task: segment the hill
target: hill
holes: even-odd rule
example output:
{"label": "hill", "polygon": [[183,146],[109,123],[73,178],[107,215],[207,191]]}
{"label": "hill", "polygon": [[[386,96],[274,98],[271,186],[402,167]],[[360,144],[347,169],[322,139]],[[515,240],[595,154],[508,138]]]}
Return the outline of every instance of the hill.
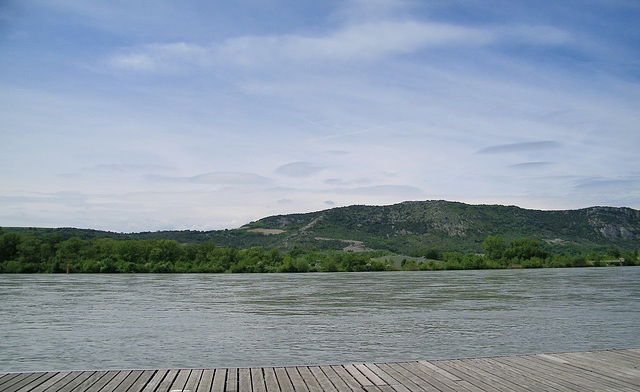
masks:
{"label": "hill", "polygon": [[405,254],[417,248],[434,248],[453,251],[481,251],[481,244],[487,236],[497,235],[509,240],[525,237],[536,239],[554,251],[599,250],[615,247],[626,250],[634,250],[640,248],[640,211],[627,208],[605,207],[594,207],[577,210],[547,211],[525,209],[514,206],[488,205],[471,205],[457,202],[437,201],[415,201],[386,206],[353,206],[337,208],[311,213],[274,216],[265,218],[245,226],[251,228],[278,229],[283,231],[277,240],[284,248],[297,244],[327,241],[327,239],[361,241],[367,249],[385,249]]}
{"label": "hill", "polygon": [[248,224],[238,229],[209,231],[164,231],[126,234],[84,229],[62,228],[4,228],[5,233],[36,236],[58,236],[64,240],[75,236],[82,239],[109,238],[121,240],[170,239],[185,243],[214,242],[217,246],[241,249],[256,246],[285,249],[302,248],[359,250],[370,249],[383,249],[402,254],[409,254],[419,249],[437,249],[441,251],[482,252],[481,244],[489,236],[497,235],[509,241],[525,237],[537,240],[548,249],[557,253],[567,253],[608,250],[614,247],[627,252],[640,249],[640,211],[629,208],[607,207],[593,207],[576,210],[546,211],[525,209],[514,206],[490,205],[471,205],[457,202],[439,201],[409,201],[393,205],[381,206],[355,205],[308,213],[270,216]]}

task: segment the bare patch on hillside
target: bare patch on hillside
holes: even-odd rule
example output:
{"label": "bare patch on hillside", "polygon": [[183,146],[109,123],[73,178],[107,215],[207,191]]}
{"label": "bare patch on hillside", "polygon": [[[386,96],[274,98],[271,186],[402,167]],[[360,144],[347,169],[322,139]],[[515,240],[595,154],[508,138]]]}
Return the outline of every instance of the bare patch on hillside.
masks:
{"label": "bare patch on hillside", "polygon": [[246,231],[251,232],[259,233],[265,235],[275,235],[280,234],[285,232],[284,230],[276,229],[274,229],[252,228],[254,229],[249,229]]}

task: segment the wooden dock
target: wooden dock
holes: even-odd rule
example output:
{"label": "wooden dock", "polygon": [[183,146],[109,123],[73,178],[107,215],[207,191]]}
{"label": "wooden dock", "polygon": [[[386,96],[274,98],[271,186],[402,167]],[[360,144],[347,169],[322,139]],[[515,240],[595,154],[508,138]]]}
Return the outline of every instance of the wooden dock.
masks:
{"label": "wooden dock", "polygon": [[463,359],[315,366],[246,368],[87,371],[0,373],[0,392],[173,392],[253,391],[257,392],[288,391],[318,392],[329,391],[381,391],[385,392],[434,391],[640,391],[640,349],[597,351]]}

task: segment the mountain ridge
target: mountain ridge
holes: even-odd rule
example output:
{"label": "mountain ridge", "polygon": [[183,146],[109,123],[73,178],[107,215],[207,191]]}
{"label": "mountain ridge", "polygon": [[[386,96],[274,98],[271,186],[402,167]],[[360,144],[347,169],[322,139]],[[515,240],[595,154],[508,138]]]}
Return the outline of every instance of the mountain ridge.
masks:
{"label": "mountain ridge", "polygon": [[634,251],[640,249],[640,211],[626,207],[597,206],[571,210],[543,210],[527,209],[512,205],[484,204],[477,205],[441,200],[409,201],[384,206],[356,205],[338,207],[312,212],[268,216],[235,229],[204,231],[183,230],[135,233],[118,233],[86,229],[60,228],[4,228],[4,232],[15,232],[25,235],[58,235],[63,237],[128,239],[167,239],[187,243],[212,242],[217,246],[243,249],[255,246],[284,249],[303,248],[342,249],[351,251],[381,249],[407,254],[417,249],[431,248],[446,251],[481,252],[481,244],[489,236],[499,236],[508,241],[526,237],[537,240],[548,249],[557,253],[605,250],[615,248]]}
{"label": "mountain ridge", "polygon": [[640,211],[625,207],[596,206],[573,210],[535,210],[512,206],[482,204],[476,205],[440,200],[410,201],[384,206],[368,206],[358,205],[334,208],[305,214],[292,214],[267,217],[249,224],[244,227],[261,227],[267,229],[278,229],[290,232],[311,219],[315,219],[317,223],[312,226],[314,234],[327,238],[345,239],[363,241],[368,248],[376,249],[381,248],[403,253],[415,247],[433,247],[449,250],[479,251],[481,243],[487,236],[496,235],[512,240],[523,237],[529,237],[543,242],[554,248],[600,248],[608,246],[617,246],[627,249],[638,249],[640,242]]}

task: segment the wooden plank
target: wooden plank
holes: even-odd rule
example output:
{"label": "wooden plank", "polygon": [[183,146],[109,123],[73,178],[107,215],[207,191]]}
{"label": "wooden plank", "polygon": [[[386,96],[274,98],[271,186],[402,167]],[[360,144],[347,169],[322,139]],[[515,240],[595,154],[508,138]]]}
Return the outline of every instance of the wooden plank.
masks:
{"label": "wooden plank", "polygon": [[596,358],[596,355],[602,355],[601,353],[595,354],[597,353],[571,353],[557,354],[544,356],[544,358],[554,357],[562,359],[568,364],[581,368],[598,370],[598,369],[602,368],[615,371],[618,365],[622,365],[625,364],[621,361],[618,363],[611,364],[601,358]]}
{"label": "wooden plank", "polygon": [[297,369],[305,383],[307,387],[310,392],[322,392],[322,388],[317,380],[311,372],[308,367],[297,367]]}
{"label": "wooden plank", "polygon": [[13,379],[17,377],[21,377],[24,373],[5,373],[0,376],[0,388],[1,388],[6,385]]}
{"label": "wooden plank", "polygon": [[344,365],[343,368],[356,379],[361,386],[365,387],[374,385],[372,381],[371,381],[365,376],[353,365]]}
{"label": "wooden plank", "polygon": [[[394,370],[404,377],[409,379],[412,383],[417,385],[425,391],[440,391],[439,385],[440,383],[436,380],[432,379],[428,374],[423,371],[420,365],[416,362],[401,362],[395,364]],[[449,391],[446,385],[442,385],[443,390]]]}
{"label": "wooden plank", "polygon": [[268,367],[263,369],[264,373],[264,377],[266,386],[266,391],[269,392],[278,392],[281,390],[280,389],[275,371],[275,369],[271,367]]}
{"label": "wooden plank", "polygon": [[251,382],[251,376],[250,369],[248,368],[242,368],[238,369],[238,391],[241,392],[250,392],[252,391]]}
{"label": "wooden plank", "polygon": [[447,372],[452,374],[466,381],[473,386],[473,388],[486,391],[501,391],[508,390],[500,385],[496,385],[484,377],[477,375],[469,371],[468,367],[461,366],[457,363],[461,360],[444,360],[438,362],[438,366]]}
{"label": "wooden plank", "polygon": [[559,384],[555,383],[544,377],[541,377],[541,373],[529,371],[530,372],[525,372],[514,366],[508,366],[496,361],[494,361],[490,358],[482,358],[481,367],[485,370],[500,377],[505,380],[508,380],[527,390],[537,390],[541,391],[552,390],[556,390],[561,387]]}
{"label": "wooden plank", "polygon": [[152,377],[140,392],[155,392],[169,374],[169,370],[159,370],[154,373]]}
{"label": "wooden plank", "polygon": [[263,372],[263,368],[251,368],[251,383],[253,392],[266,392],[266,386]]}
{"label": "wooden plank", "polygon": [[197,392],[223,392],[225,389],[227,369],[220,368],[222,369],[208,369],[204,370],[202,376],[200,385],[198,387]]}
{"label": "wooden plank", "polygon": [[485,358],[479,358],[477,359],[470,359],[468,362],[469,366],[473,366],[486,377],[511,389],[521,391],[527,391],[532,389],[541,390],[548,389],[548,386],[542,385],[538,382],[533,380],[530,373],[525,377],[519,372],[513,371],[511,367],[500,366],[500,364],[492,362]]}
{"label": "wooden plank", "polygon": [[[191,369],[179,369],[177,374],[173,381],[169,386],[168,390],[171,391],[182,391],[187,383],[188,378],[189,380],[189,376],[191,373]],[[161,392],[163,391],[158,391]]]}
{"label": "wooden plank", "polygon": [[635,353],[630,350],[611,350],[606,352],[607,354],[620,359],[627,362],[625,366],[630,366],[634,363],[638,363],[640,360],[640,354]]}
{"label": "wooden plank", "polygon": [[464,380],[457,376],[446,371],[438,366],[438,361],[419,361],[418,364],[421,370],[429,375],[445,384],[455,386],[454,390],[455,389],[460,388],[471,391],[479,391],[481,390],[466,380]]}
{"label": "wooden plank", "polygon": [[626,349],[622,350],[609,350],[611,351],[618,354],[623,354],[628,356],[635,357],[635,360],[640,360],[640,349]]}
{"label": "wooden plank", "polygon": [[452,381],[462,381],[462,379],[461,378],[446,371],[437,366],[437,361],[435,362],[423,361],[419,361],[419,365],[420,364],[437,373],[447,378]]}
{"label": "wooden plank", "polygon": [[229,392],[237,392],[238,390],[238,370],[237,368],[233,368],[231,369],[227,369],[227,374],[226,391]]}
{"label": "wooden plank", "polygon": [[344,366],[331,366],[331,367],[349,387],[351,389],[354,391],[358,391],[361,390],[362,386],[354,376],[346,370]]}
{"label": "wooden plank", "polygon": [[601,358],[607,355],[599,352],[592,355],[585,353],[571,353],[562,358],[569,358],[569,363],[574,366],[592,373],[600,375],[600,377],[611,382],[619,383],[622,385],[626,384],[634,387],[640,390],[640,378],[639,380],[640,371],[631,367],[627,369],[628,363],[622,361],[611,364],[606,358]]}
{"label": "wooden plank", "polygon": [[13,377],[7,380],[2,386],[5,390],[9,388],[13,385],[20,382],[25,379],[33,375],[34,374],[39,374],[37,373],[28,372],[26,373],[19,373],[15,374],[15,377]]}
{"label": "wooden plank", "polygon": [[617,379],[606,374],[599,374],[574,365],[573,363],[565,364],[559,364],[538,356],[531,356],[526,358],[531,362],[544,367],[548,373],[562,373],[558,376],[564,379],[570,380],[574,383],[582,385],[586,384],[593,386],[599,386],[603,388],[627,388],[631,386],[620,379]]}
{"label": "wooden plank", "polygon": [[293,392],[295,391],[288,374],[287,373],[286,369],[282,367],[278,367],[274,369],[276,376],[277,377],[280,389],[283,392]]}
{"label": "wooden plank", "polygon": [[460,365],[463,366],[472,372],[494,384],[497,384],[503,386],[501,388],[511,391],[529,392],[526,388],[518,384],[517,380],[505,376],[505,373],[497,372],[491,366],[487,365],[483,357],[478,359],[468,359],[460,361]]}
{"label": "wooden plank", "polygon": [[106,391],[116,391],[118,387],[131,373],[132,372],[128,370],[126,371],[114,371],[114,376],[103,386],[103,390]]}
{"label": "wooden plank", "polygon": [[530,390],[553,391],[560,389],[566,389],[560,384],[559,384],[548,378],[543,377],[542,373],[530,371],[526,371],[519,367],[512,364],[510,365],[506,365],[491,358],[485,359],[485,362],[497,371],[505,374],[519,381],[519,384]]}
{"label": "wooden plank", "polygon": [[353,366],[357,369],[375,385],[379,386],[388,385],[385,381],[373,372],[364,364],[356,364]]}
{"label": "wooden plank", "polygon": [[396,392],[392,387],[387,385],[381,386],[373,385],[374,386],[369,386],[362,388],[367,392]]}
{"label": "wooden plank", "polygon": [[31,391],[35,389],[44,390],[42,389],[47,388],[58,381],[62,379],[66,379],[66,382],[69,382],[78,375],[78,372],[63,372],[46,372],[40,377],[35,378],[30,382],[25,384],[20,388],[16,390],[20,392],[25,391]]}
{"label": "wooden plank", "polygon": [[90,391],[98,391],[105,387],[105,386],[121,372],[115,371],[106,371],[100,378],[96,380],[90,385],[90,389],[88,388],[85,390]]}
{"label": "wooden plank", "polygon": [[0,374],[0,392],[164,392],[188,390],[192,392],[241,392],[352,392],[357,391],[378,392],[424,392],[429,391],[450,392],[463,390],[476,392],[485,391],[582,391],[599,390],[632,391],[640,390],[640,349],[583,352],[435,361],[417,361],[389,363],[263,368],[145,370],[5,373]]}
{"label": "wooden plank", "polygon": [[423,380],[422,380],[404,368],[398,363],[380,363],[376,365],[379,367],[396,380],[398,384],[413,392],[422,392],[430,390],[433,390],[429,384],[424,385]]}
{"label": "wooden plank", "polygon": [[532,356],[527,358],[531,363],[538,365],[546,371],[547,375],[551,375],[585,387],[589,386],[592,388],[614,388],[618,387],[615,382],[611,382],[605,377],[601,377],[598,375],[575,366],[572,363],[560,364],[555,363],[546,358],[536,356]]}
{"label": "wooden plank", "polygon": [[[180,371],[179,369],[172,369],[167,372],[164,377],[157,386],[156,390],[149,390],[149,392],[166,392],[171,390],[171,385],[173,385],[174,381],[178,375]],[[145,388],[145,392],[149,389]]]}
{"label": "wooden plank", "polygon": [[594,352],[579,352],[560,354],[561,357],[570,358],[570,361],[574,359],[578,359],[583,360],[598,366],[605,368],[609,367],[616,368],[623,367],[628,365],[628,360],[618,355],[613,354],[609,351],[596,351]]}
{"label": "wooden plank", "polygon": [[350,391],[354,390],[339,376],[331,366],[320,366],[320,368],[326,376],[331,382],[337,390],[342,391]]}
{"label": "wooden plank", "polygon": [[313,375],[319,384],[322,391],[329,392],[338,392],[338,390],[328,376],[323,371],[320,366],[312,366],[308,369]]}
{"label": "wooden plank", "polygon": [[127,392],[130,388],[131,386],[135,384],[138,379],[143,373],[143,371],[139,370],[134,370],[136,371],[131,371],[125,379],[114,389],[113,388],[113,392]]}
{"label": "wooden plank", "polygon": [[3,388],[2,392],[15,392],[23,388],[29,389],[33,388],[55,375],[55,373],[37,372],[32,373],[27,373],[26,376],[17,381],[11,385]]}
{"label": "wooden plank", "polygon": [[629,366],[629,362],[611,356],[605,352],[596,352],[594,353],[567,353],[560,356],[572,365],[606,376],[615,376],[620,379],[628,381],[637,386],[640,386],[633,382],[640,375],[640,371]]}
{"label": "wooden plank", "polygon": [[385,384],[377,384],[380,385],[396,385],[397,381],[383,370],[381,368],[376,365],[378,364],[369,363],[371,364],[365,364],[366,368],[378,377]]}
{"label": "wooden plank", "polygon": [[56,375],[34,389],[29,390],[29,392],[60,391],[71,390],[82,383],[94,374],[96,372],[88,371],[78,371],[76,372],[72,372],[64,376]]}
{"label": "wooden plank", "polygon": [[183,391],[195,392],[198,387],[203,371],[203,369],[192,369],[188,379],[186,383],[183,388]]}
{"label": "wooden plank", "polygon": [[0,386],[6,382],[6,380],[7,380],[18,375],[18,373],[14,373],[0,372]]}
{"label": "wooden plank", "polygon": [[543,379],[562,386],[562,389],[570,391],[581,391],[585,390],[585,385],[589,385],[581,378],[576,379],[571,375],[564,373],[553,368],[549,369],[549,368],[533,362],[531,357],[512,357],[510,358],[493,358],[494,361],[502,363],[506,366],[517,368],[527,373],[532,377]]}
{"label": "wooden plank", "polygon": [[[590,384],[583,379],[574,377],[570,374],[564,373],[553,367],[558,366],[551,363],[543,364],[534,362],[532,357],[499,357],[493,359],[508,366],[521,368],[524,371],[528,372],[546,380],[562,385],[563,389],[569,391],[584,391],[586,387]],[[550,368],[544,365],[553,366]]]}
{"label": "wooden plank", "polygon": [[410,362],[406,363],[402,363],[399,365],[405,368],[405,369],[440,391],[447,392],[458,390],[462,387],[461,382],[463,380],[458,380],[458,383],[455,382],[436,371],[417,362]]}
{"label": "wooden plank", "polygon": [[140,372],[139,377],[132,383],[126,391],[139,391],[143,390],[148,383],[152,379],[156,372],[155,370],[145,370]]}
{"label": "wooden plank", "polygon": [[394,373],[390,373],[382,369],[382,364],[367,364],[367,368],[368,367],[379,376],[394,390],[398,392],[412,392],[398,380],[391,375]]}
{"label": "wooden plank", "polygon": [[296,392],[308,392],[309,390],[306,385],[302,377],[299,373],[297,367],[288,367],[285,368],[293,387]]}
{"label": "wooden plank", "polygon": [[83,376],[78,378],[74,380],[70,383],[59,389],[59,392],[82,391],[88,390],[96,383],[102,378],[108,375],[108,371],[97,371],[95,372],[84,372],[89,374],[86,376],[83,372]]}

